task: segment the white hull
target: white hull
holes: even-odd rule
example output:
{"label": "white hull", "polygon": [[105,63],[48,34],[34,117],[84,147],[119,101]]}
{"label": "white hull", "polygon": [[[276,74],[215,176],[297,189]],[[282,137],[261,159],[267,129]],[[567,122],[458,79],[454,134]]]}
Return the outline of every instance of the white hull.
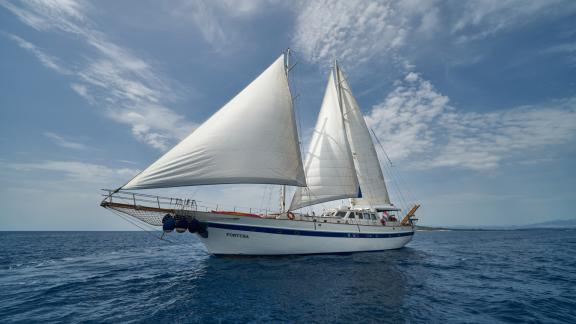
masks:
{"label": "white hull", "polygon": [[210,253],[218,255],[282,255],[344,253],[377,251],[401,248],[412,239],[414,232],[411,226],[384,226],[326,223],[319,217],[317,222],[307,221],[297,221],[233,216],[210,213],[197,213],[196,218],[207,225],[208,237],[200,237]]}

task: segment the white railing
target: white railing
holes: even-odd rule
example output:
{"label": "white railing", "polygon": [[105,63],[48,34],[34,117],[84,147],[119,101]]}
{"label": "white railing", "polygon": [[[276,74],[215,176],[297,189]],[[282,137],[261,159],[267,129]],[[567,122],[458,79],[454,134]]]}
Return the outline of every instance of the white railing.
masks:
{"label": "white railing", "polygon": [[240,206],[213,203],[191,199],[175,198],[167,197],[123,191],[114,192],[113,190],[103,189],[107,193],[102,195],[105,202],[132,205],[136,208],[139,207],[147,207],[174,210],[184,210],[209,212],[214,211],[223,211],[253,214],[263,216],[278,214],[278,212],[273,210]]}

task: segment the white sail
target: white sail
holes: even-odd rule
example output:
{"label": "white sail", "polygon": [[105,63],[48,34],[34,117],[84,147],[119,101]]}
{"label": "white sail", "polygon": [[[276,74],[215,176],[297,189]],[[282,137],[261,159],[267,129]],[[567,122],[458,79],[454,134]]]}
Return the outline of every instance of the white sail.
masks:
{"label": "white sail", "polygon": [[307,188],[297,188],[290,207],[291,210],[323,202],[346,198],[356,197],[358,193],[358,183],[344,126],[342,112],[339,102],[337,87],[331,72],[317,122],[308,151],[304,168],[306,176]]}
{"label": "white sail", "polygon": [[284,56],[281,56],[248,86],[192,133],[128,183],[121,189],[137,189],[218,184],[272,184],[302,186],[306,185],[298,139],[292,100],[284,63]]}
{"label": "white sail", "polygon": [[374,206],[390,205],[390,201],[382,171],[369,130],[359,107],[346,80],[344,73],[337,67],[340,84],[342,104],[344,113],[344,121],[353,158],[360,187],[362,198],[355,199],[351,200],[354,205],[376,207]]}

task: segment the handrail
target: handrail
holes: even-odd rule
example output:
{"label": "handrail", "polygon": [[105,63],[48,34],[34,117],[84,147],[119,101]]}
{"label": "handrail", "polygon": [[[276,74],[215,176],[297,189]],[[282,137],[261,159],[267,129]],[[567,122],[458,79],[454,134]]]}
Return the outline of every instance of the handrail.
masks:
{"label": "handrail", "polygon": [[114,201],[128,202],[131,204],[146,207],[151,207],[171,209],[205,211],[228,209],[239,212],[245,212],[262,215],[268,215],[272,212],[268,209],[251,207],[226,205],[195,200],[195,199],[174,198],[123,191],[114,192],[113,190],[105,189],[101,189],[107,193],[101,195],[104,197],[104,201],[111,203]]}

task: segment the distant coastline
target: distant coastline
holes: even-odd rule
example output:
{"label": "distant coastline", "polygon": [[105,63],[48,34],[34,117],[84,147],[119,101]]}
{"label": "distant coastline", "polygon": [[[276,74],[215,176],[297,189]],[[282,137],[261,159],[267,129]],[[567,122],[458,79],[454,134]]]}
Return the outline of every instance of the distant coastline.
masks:
{"label": "distant coastline", "polygon": [[499,231],[522,230],[547,229],[576,229],[576,219],[563,219],[561,220],[557,220],[545,222],[526,225],[516,226],[457,226],[453,227],[447,226],[416,226],[416,231]]}

